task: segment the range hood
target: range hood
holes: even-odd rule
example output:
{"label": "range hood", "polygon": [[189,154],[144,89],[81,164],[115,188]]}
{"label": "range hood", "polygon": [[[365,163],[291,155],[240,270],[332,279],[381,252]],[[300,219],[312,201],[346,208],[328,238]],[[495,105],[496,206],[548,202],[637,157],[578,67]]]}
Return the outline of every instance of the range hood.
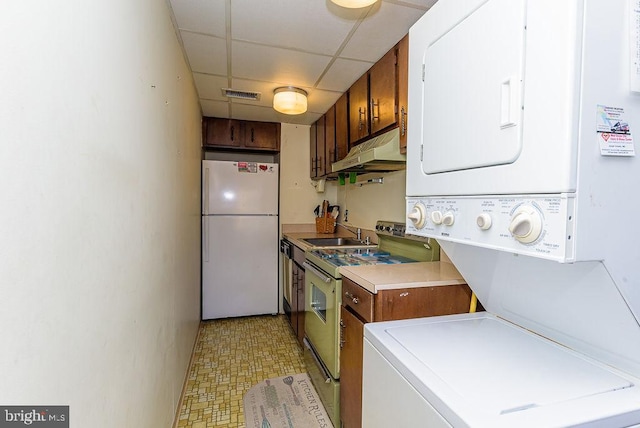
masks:
{"label": "range hood", "polygon": [[345,158],[332,164],[332,172],[387,172],[405,169],[406,163],[406,155],[400,153],[399,128],[394,129],[360,144],[351,149]]}

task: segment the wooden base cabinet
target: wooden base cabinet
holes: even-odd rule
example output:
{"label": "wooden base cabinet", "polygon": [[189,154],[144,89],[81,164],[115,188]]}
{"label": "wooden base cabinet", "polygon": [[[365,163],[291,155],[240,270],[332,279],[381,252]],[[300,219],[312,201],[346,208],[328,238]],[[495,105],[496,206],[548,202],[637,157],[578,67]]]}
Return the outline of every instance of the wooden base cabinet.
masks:
{"label": "wooden base cabinet", "polygon": [[304,333],[305,301],[305,270],[303,269],[294,262],[293,269],[293,284],[292,309],[291,324],[300,344],[303,345]]}
{"label": "wooden base cabinet", "polygon": [[342,300],[340,330],[340,415],[343,428],[360,428],[362,424],[362,376],[364,323],[376,321],[386,321],[469,312],[471,290],[464,284],[383,290],[379,290],[377,294],[373,294],[348,278],[342,277]]}
{"label": "wooden base cabinet", "polygon": [[340,403],[342,427],[362,427],[362,414],[361,410],[362,404],[362,364],[363,346],[364,322],[343,306],[341,308],[341,320],[340,324],[341,330],[340,382],[341,388]]}
{"label": "wooden base cabinet", "polygon": [[292,270],[291,309],[290,322],[300,344],[303,345],[304,333],[305,301],[305,271],[302,266],[305,259],[305,252],[292,244]]}

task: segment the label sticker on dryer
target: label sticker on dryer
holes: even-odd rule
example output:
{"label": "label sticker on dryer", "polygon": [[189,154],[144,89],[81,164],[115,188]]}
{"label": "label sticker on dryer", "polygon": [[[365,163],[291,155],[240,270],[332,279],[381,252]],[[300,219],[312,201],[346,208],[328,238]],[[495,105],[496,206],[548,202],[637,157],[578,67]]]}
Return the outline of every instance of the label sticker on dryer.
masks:
{"label": "label sticker on dryer", "polygon": [[633,138],[630,129],[629,124],[625,119],[625,113],[624,108],[598,105],[597,110],[596,124],[597,138],[600,149],[601,156],[635,156],[635,152]]}

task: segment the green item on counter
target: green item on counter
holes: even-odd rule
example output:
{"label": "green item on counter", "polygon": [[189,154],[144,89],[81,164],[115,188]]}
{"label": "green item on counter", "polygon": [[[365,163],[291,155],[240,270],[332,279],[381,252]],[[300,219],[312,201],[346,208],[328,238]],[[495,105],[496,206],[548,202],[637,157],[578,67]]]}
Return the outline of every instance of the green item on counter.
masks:
{"label": "green item on counter", "polygon": [[343,173],[339,173],[338,175],[339,181],[339,185],[345,185],[345,174]]}
{"label": "green item on counter", "polygon": [[354,172],[350,172],[349,178],[349,182],[352,184],[355,184],[356,182],[357,174]]}

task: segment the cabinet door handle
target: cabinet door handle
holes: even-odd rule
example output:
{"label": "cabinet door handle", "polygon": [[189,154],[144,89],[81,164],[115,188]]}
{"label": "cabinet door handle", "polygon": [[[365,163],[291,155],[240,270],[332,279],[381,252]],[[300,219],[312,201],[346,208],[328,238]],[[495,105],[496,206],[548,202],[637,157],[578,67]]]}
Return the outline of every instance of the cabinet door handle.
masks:
{"label": "cabinet door handle", "polygon": [[234,126],[231,126],[231,141],[234,141]]}
{"label": "cabinet door handle", "polygon": [[361,118],[365,117],[366,119],[366,106],[364,109],[361,107],[359,107],[358,110],[358,130],[362,130],[364,123],[363,119]]}
{"label": "cabinet door handle", "polygon": [[255,129],[251,128],[251,142],[254,142],[254,130]]}
{"label": "cabinet door handle", "polygon": [[[379,100],[377,104],[376,104],[374,99],[372,98],[370,102],[370,108],[371,120],[372,124],[377,118],[379,121],[380,117],[380,105]],[[375,115],[375,109],[376,105],[378,109],[378,116]]]}
{"label": "cabinet door handle", "polygon": [[345,291],[345,296],[350,299],[351,299],[354,304],[358,304],[359,302],[359,298],[354,295],[348,291]]}
{"label": "cabinet door handle", "polygon": [[401,109],[400,133],[403,138],[406,134],[407,128],[407,115],[406,108],[403,106]]}

